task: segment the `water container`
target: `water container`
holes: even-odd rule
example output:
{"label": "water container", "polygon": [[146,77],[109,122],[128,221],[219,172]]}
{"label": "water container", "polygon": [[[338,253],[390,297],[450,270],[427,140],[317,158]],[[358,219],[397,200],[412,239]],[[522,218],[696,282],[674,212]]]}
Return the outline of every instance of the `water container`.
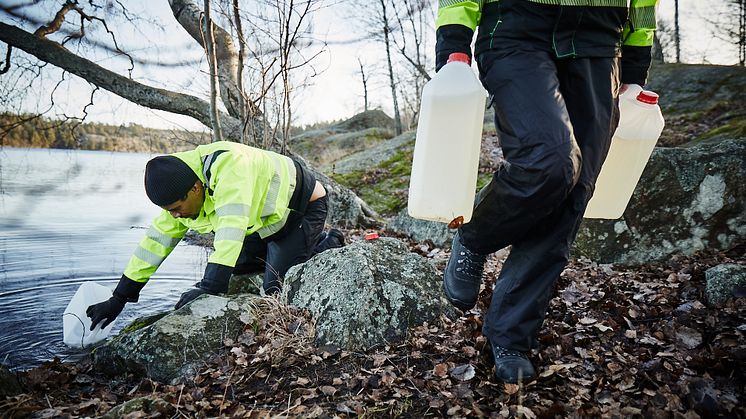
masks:
{"label": "water container", "polygon": [[619,97],[620,122],[612,138],[610,149],[596,182],[595,191],[584,214],[585,218],[617,219],[622,216],[664,126],[664,121],[658,104],[658,94],[644,90],[638,85],[630,85],[627,91]]}
{"label": "water container", "polygon": [[106,338],[109,334],[113,326],[114,322],[110,323],[106,328],[101,328],[100,322],[93,331],[89,331],[91,324],[91,320],[86,314],[86,310],[90,305],[99,303],[108,300],[113,294],[111,289],[94,282],[84,282],[79,288],[68,305],[63,314],[63,341],[66,345],[77,348],[83,348],[98,342]]}
{"label": "water container", "polygon": [[480,147],[485,105],[486,93],[469,64],[469,58],[466,54],[454,53],[449,56],[448,63],[425,85],[423,90],[411,174],[408,201],[408,213],[413,218],[449,223],[450,227],[455,228],[471,219],[475,196]]}

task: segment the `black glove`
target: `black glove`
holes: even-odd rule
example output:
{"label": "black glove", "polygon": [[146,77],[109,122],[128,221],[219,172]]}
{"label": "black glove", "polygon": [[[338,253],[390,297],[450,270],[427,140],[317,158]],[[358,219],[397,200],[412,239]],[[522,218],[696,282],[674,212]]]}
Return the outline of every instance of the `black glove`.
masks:
{"label": "black glove", "polygon": [[111,298],[105,301],[88,307],[86,311],[87,316],[91,319],[92,322],[89,330],[93,331],[96,326],[99,322],[103,322],[101,327],[104,328],[108,326],[120,314],[124,307],[126,301],[122,300],[116,296],[112,296]]}
{"label": "black glove", "polygon": [[136,282],[123,275],[113,293],[112,297],[106,301],[89,306],[86,311],[87,316],[92,320],[90,328],[91,332],[102,321],[102,328],[107,327],[122,312],[124,305],[128,302],[137,302],[139,297],[139,293],[146,283]]}
{"label": "black glove", "polygon": [[450,54],[455,52],[467,54],[471,60],[471,42],[474,32],[469,27],[458,24],[451,24],[442,26],[436,30],[436,73],[442,66],[446,64]]}
{"label": "black glove", "polygon": [[200,296],[207,293],[214,295],[227,292],[228,288],[229,280],[234,268],[227,266],[214,263],[208,263],[206,268],[204,277],[199,283],[195,284],[195,288],[187,291],[182,294],[180,299],[175,306],[176,310]]}
{"label": "black glove", "polygon": [[208,293],[208,291],[198,287],[199,285],[197,283],[196,287],[183,293],[174,308],[177,309],[192,301],[201,295]]}

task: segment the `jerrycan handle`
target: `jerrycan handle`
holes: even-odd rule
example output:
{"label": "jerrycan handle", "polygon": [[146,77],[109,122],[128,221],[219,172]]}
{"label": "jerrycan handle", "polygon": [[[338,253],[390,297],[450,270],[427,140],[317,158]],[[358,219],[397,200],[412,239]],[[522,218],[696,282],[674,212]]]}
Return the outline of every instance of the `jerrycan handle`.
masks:
{"label": "jerrycan handle", "polygon": [[454,62],[454,61],[466,63],[467,65],[471,65],[471,61],[469,55],[465,53],[455,52],[450,54],[448,58],[447,63]]}

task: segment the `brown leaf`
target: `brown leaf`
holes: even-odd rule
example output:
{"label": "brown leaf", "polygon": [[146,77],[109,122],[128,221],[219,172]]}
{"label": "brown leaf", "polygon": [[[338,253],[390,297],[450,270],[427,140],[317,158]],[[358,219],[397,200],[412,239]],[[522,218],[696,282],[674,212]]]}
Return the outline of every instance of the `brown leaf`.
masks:
{"label": "brown leaf", "polygon": [[336,387],[325,385],[327,386],[320,386],[319,389],[324,395],[328,396],[332,396],[337,392],[337,388]]}
{"label": "brown leaf", "polygon": [[517,393],[520,389],[520,386],[517,384],[505,384],[503,385],[504,393],[505,393],[509,395],[513,395]]}
{"label": "brown leaf", "polygon": [[438,377],[444,378],[447,376],[448,372],[448,365],[445,363],[436,364],[433,370],[433,374]]}
{"label": "brown leaf", "polygon": [[388,358],[388,356],[383,354],[376,354],[372,356],[373,359],[373,363],[374,367],[379,367],[383,365],[386,361]]}
{"label": "brown leaf", "polygon": [[303,377],[299,377],[296,381],[291,382],[291,385],[305,386],[310,383],[310,380],[307,378]]}

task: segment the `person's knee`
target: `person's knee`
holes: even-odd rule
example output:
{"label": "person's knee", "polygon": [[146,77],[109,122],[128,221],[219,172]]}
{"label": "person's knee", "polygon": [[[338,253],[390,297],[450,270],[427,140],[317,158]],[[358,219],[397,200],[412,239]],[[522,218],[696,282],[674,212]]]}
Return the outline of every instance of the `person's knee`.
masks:
{"label": "person's knee", "polygon": [[514,174],[516,185],[524,189],[526,198],[531,198],[545,200],[560,200],[566,197],[577,181],[579,176],[581,164],[581,156],[573,141],[570,145],[533,150],[532,155],[528,158],[511,164],[511,169]]}

